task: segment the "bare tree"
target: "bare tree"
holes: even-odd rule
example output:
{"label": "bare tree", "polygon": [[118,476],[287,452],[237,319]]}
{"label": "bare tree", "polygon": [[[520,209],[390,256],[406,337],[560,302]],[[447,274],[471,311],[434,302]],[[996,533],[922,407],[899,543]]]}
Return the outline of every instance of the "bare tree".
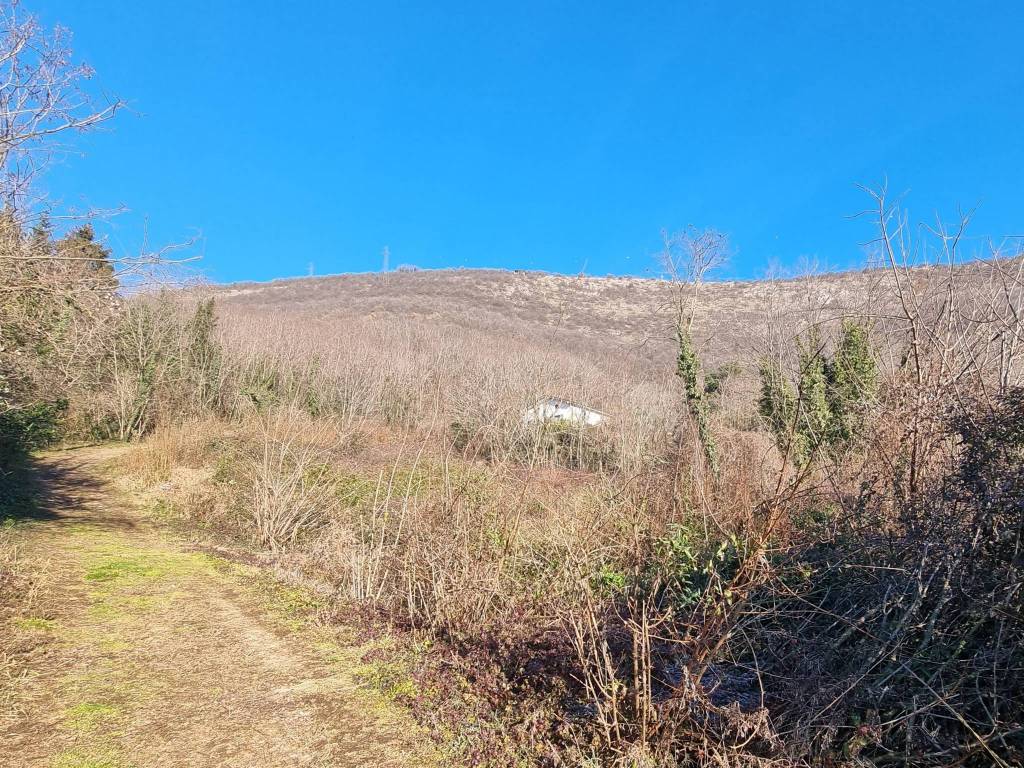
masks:
{"label": "bare tree", "polygon": [[[7,220],[4,231],[8,235],[36,220],[35,232],[49,234],[47,208],[35,187],[39,176],[61,155],[69,151],[72,136],[96,129],[114,117],[126,104],[118,97],[97,98],[84,87],[94,74],[88,64],[74,63],[70,32],[61,26],[46,31],[36,17],[23,11],[20,0],[0,0],[0,205]],[[80,293],[93,293],[97,286],[108,288],[109,272],[121,288],[142,284],[163,284],[180,282],[169,278],[167,269],[198,257],[179,258],[176,253],[195,244],[197,238],[155,249],[150,248],[146,234],[139,252],[115,256],[97,242],[95,247],[73,249],[48,247],[41,237],[7,239],[0,244],[0,295],[7,299],[27,292],[68,296],[71,288]],[[96,279],[70,281],[69,274],[90,275]],[[88,220],[111,212],[92,212],[78,218]],[[44,280],[40,276],[43,269],[50,270]]]}
{"label": "bare tree", "polygon": [[58,26],[48,35],[37,18],[22,11],[19,0],[0,0],[0,168],[0,192],[5,206],[18,209],[30,198],[34,180],[58,154],[67,150],[64,140],[65,135],[91,130],[111,119],[125,104],[119,98],[106,98],[100,103],[82,87],[94,74],[89,65],[73,63],[69,31]]}
{"label": "bare tree", "polygon": [[725,263],[728,252],[728,237],[715,229],[698,230],[691,225],[683,231],[671,234],[666,230],[662,230],[663,251],[659,256],[664,270],[678,287],[675,311],[675,335],[678,348],[676,373],[682,381],[686,410],[695,430],[696,438],[706,466],[712,476],[717,477],[719,473],[718,451],[710,423],[706,392],[706,383],[703,379],[701,361],[691,335],[693,319],[700,288],[708,272]]}
{"label": "bare tree", "polygon": [[662,230],[663,251],[658,255],[662,268],[673,282],[692,286],[690,292],[680,290],[677,319],[680,325],[684,322],[688,332],[692,323],[694,306],[700,287],[708,273],[724,265],[728,261],[729,249],[728,235],[711,228],[699,230],[692,225],[679,232],[671,233],[666,229]]}
{"label": "bare tree", "polygon": [[[0,416],[47,402],[69,402],[91,392],[99,374],[116,376],[120,369],[110,369],[110,356],[105,354],[121,331],[132,329],[125,311],[125,296],[142,287],[181,282],[181,275],[168,272],[194,257],[177,258],[175,253],[196,241],[150,249],[145,233],[140,251],[115,256],[96,235],[89,221],[103,213],[92,211],[58,237],[49,224],[51,206],[37,188],[38,176],[71,147],[73,137],[103,125],[125,106],[119,98],[97,98],[86,86],[93,74],[91,67],[74,61],[70,45],[70,34],[65,28],[44,29],[37,18],[23,11],[19,0],[0,0]],[[147,383],[139,379],[123,391],[132,392]],[[131,427],[137,433],[146,423],[142,422]]]}

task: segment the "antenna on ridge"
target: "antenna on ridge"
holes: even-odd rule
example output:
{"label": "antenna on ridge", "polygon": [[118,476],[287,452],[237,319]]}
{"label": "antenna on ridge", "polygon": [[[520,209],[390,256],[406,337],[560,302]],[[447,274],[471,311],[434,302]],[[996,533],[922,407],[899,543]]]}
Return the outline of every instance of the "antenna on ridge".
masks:
{"label": "antenna on ridge", "polygon": [[385,245],[382,251],[382,272],[387,272],[389,269],[389,264],[390,252],[389,247]]}

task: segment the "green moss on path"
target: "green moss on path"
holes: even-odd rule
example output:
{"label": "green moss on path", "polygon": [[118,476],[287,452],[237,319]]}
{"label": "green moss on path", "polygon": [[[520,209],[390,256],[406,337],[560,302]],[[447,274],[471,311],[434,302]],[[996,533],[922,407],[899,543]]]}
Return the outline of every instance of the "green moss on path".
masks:
{"label": "green moss on path", "polygon": [[[187,548],[151,523],[137,505],[117,495],[101,480],[97,465],[104,453],[74,452],[48,458],[49,478],[71,502],[52,516],[20,527],[18,535],[26,566],[39,588],[31,606],[3,623],[19,668],[0,693],[14,703],[13,716],[0,721],[0,768],[203,768],[207,766],[276,768],[379,765],[400,766],[435,764],[432,750],[402,710],[360,688],[353,671],[359,653],[310,620],[318,604],[302,591],[282,586],[258,569],[238,566]],[[328,658],[321,649],[328,646],[337,649]]]}

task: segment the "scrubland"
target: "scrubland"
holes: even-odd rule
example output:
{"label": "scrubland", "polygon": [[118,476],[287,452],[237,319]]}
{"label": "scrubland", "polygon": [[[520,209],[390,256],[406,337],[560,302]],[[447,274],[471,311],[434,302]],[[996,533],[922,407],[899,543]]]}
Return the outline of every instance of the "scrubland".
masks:
{"label": "scrubland", "polygon": [[[966,238],[967,221],[916,227],[883,193],[871,193],[874,228],[864,272],[721,284],[704,280],[726,239],[712,231],[664,235],[669,281],[465,270],[390,273],[171,290],[155,287],[180,247],[116,258],[88,224],[72,225],[36,185],[49,164],[69,151],[71,137],[108,122],[126,102],[89,95],[90,67],[74,64],[65,29],[49,32],[11,0],[0,0],[0,67],[4,72],[0,242],[0,617],[17,617],[35,589],[18,551],[27,527],[66,555],[68,541],[27,522],[47,512],[32,481],[35,451],[51,446],[112,441],[132,444],[119,473],[158,519],[204,550],[264,568],[316,595],[317,621],[370,644],[358,666],[363,682],[411,709],[454,764],[505,766],[1008,766],[1024,764],[1024,394],[1021,359],[1024,262],[1019,245]],[[606,413],[601,425],[525,424],[522,413],[544,397],[564,398]],[[0,650],[0,695],[32,676],[6,639]],[[169,593],[174,623],[206,599],[197,585]],[[106,719],[111,739],[127,734],[112,711],[69,710],[70,724]],[[234,672],[206,658],[206,666],[179,662],[177,680]],[[174,709],[143,717],[137,737],[154,738],[152,723],[174,723]],[[280,729],[267,702],[271,694],[241,694]],[[71,753],[61,765],[128,764]],[[131,638],[150,648],[151,629],[137,616]],[[259,675],[241,674],[249,691],[267,689]],[[239,730],[253,724],[227,703]],[[192,702],[188,690],[157,702]]]}
{"label": "scrubland", "polygon": [[[32,411],[32,436],[132,440],[121,472],[152,501],[154,515],[221,554],[263,564],[320,595],[323,623],[348,626],[373,644],[362,666],[364,681],[411,708],[456,763],[497,765],[1014,765],[1024,756],[1021,593],[1024,423],[1019,357],[1022,261],[996,253],[967,261],[940,238],[932,265],[919,264],[882,200],[879,242],[889,265],[857,273],[731,284],[586,278],[467,271],[370,275],[118,296],[104,273],[45,273],[78,286],[81,311],[61,310],[44,334],[44,352],[11,368],[21,392],[39,391],[56,371],[74,372]],[[546,395],[567,398],[608,414],[597,427],[524,424],[523,410]],[[25,311],[8,328],[39,328]],[[11,434],[27,435],[25,418],[5,423]]]}

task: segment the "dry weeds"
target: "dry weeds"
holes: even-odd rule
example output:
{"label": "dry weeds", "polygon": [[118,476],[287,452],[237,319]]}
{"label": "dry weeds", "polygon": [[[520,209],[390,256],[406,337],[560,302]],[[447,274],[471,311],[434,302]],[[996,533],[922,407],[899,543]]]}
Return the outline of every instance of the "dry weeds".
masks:
{"label": "dry weeds", "polygon": [[16,672],[5,680],[5,693],[19,708],[3,726],[1,764],[12,768],[97,765],[124,766],[292,766],[428,764],[431,758],[399,716],[359,688],[352,672],[359,654],[310,622],[311,602],[298,592],[270,585],[255,571],[183,549],[159,534],[97,477],[93,453],[79,452],[47,460],[48,481],[62,489],[62,506],[55,517],[18,533],[29,573],[49,572],[50,580],[34,611],[48,618],[22,617],[13,633],[36,638],[38,649],[16,660]]}

